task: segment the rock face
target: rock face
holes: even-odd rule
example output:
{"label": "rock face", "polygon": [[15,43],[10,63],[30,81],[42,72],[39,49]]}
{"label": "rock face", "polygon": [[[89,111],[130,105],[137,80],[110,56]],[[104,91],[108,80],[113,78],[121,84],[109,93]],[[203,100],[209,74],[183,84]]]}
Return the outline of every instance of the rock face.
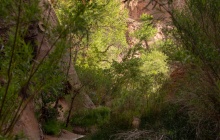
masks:
{"label": "rock face", "polygon": [[[129,35],[138,29],[141,25],[140,20],[140,16],[143,14],[148,14],[153,16],[154,25],[157,29],[157,34],[150,40],[142,42],[142,46],[145,48],[149,48],[149,45],[153,43],[157,40],[164,38],[163,34],[161,29],[164,24],[165,20],[167,22],[169,19],[169,14],[162,9],[160,10],[158,10],[158,5],[154,5],[156,4],[153,2],[151,3],[152,0],[132,0],[122,6],[129,10],[129,17],[127,21],[128,29],[127,33],[126,34],[127,42],[131,48],[132,47],[139,41],[137,39]],[[159,21],[161,22],[156,22]]]}
{"label": "rock face", "polygon": [[29,103],[23,112],[20,118],[16,124],[14,128],[14,134],[18,134],[18,133],[22,132],[29,138],[27,139],[34,140],[39,140],[42,138],[39,136],[43,135],[41,133],[37,119],[35,118],[34,109],[34,105],[32,101],[31,103]]}
{"label": "rock face", "polygon": [[[129,9],[129,14],[130,18],[134,19],[135,20],[139,20],[140,16],[144,13],[145,13],[149,14],[153,16],[154,20],[158,20],[166,22],[170,21],[170,17],[167,11],[168,11],[173,7],[182,7],[184,5],[184,1],[182,0],[173,0],[173,4],[168,6],[168,0],[130,0],[126,7]],[[162,4],[164,8],[160,7],[158,3]]]}
{"label": "rock face", "polygon": [[158,7],[155,2],[150,2],[153,0],[131,0],[129,4],[127,6],[129,10],[129,14],[130,18],[134,19],[135,20],[139,20],[140,16],[144,13],[146,13],[152,15],[155,20],[158,20],[162,18],[167,18],[168,16],[168,15],[162,8],[160,13],[159,11],[158,13]]}

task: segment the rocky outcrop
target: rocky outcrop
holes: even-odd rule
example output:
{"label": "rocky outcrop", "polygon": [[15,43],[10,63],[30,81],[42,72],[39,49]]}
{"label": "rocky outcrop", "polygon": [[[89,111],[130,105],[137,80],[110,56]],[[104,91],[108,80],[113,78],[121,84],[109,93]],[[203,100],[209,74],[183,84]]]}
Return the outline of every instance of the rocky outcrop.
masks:
{"label": "rocky outcrop", "polygon": [[159,9],[159,8],[155,2],[152,2],[152,0],[131,0],[127,5],[128,10],[129,8],[129,17],[135,20],[139,20],[140,16],[144,13],[146,13],[152,15],[155,20],[164,19],[168,17],[169,16],[168,13],[166,13],[163,9]]}
{"label": "rocky outcrop", "polygon": [[162,0],[164,1],[158,0],[130,0],[127,4],[126,6],[129,10],[129,14],[130,18],[134,19],[135,20],[139,20],[140,16],[144,13],[145,13],[149,14],[153,16],[154,20],[160,20],[160,22],[169,22],[170,20],[170,16],[168,12],[168,11],[172,9],[173,7],[178,8],[182,7],[184,5],[184,1],[182,0],[173,0],[172,5],[168,5],[169,1],[167,0]]}
{"label": "rocky outcrop", "polygon": [[41,134],[42,136],[41,130],[39,126],[39,124],[36,118],[35,119],[34,107],[35,109],[33,102],[29,103],[23,112],[16,124],[13,131],[14,134],[18,134],[22,132],[28,139],[33,140],[40,140],[41,138]]}

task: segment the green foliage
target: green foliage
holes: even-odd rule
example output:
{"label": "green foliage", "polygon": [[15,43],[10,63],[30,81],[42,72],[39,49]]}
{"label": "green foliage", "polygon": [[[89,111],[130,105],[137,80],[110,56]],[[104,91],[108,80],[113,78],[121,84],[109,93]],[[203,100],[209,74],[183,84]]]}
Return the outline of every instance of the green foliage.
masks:
{"label": "green foliage", "polygon": [[142,14],[140,18],[141,24],[139,28],[139,29],[134,32],[134,36],[138,39],[139,39],[140,43],[142,41],[149,41],[149,39],[150,39],[155,35],[157,30],[153,26],[152,19],[154,18],[150,15],[146,14]]}
{"label": "green foliage", "polygon": [[174,25],[176,26],[178,34],[180,35],[175,38],[178,38],[179,36],[179,40],[183,43],[185,49],[187,50],[195,56],[199,58],[206,66],[212,68],[215,72],[219,73],[219,62],[220,56],[218,51],[219,47],[218,41],[219,35],[220,37],[219,30],[220,30],[219,25],[220,18],[219,17],[219,10],[215,11],[220,7],[220,3],[215,1],[205,1],[201,2],[197,0],[191,0],[186,3],[185,9],[181,11],[174,12]]}
{"label": "green foliage", "polygon": [[113,63],[112,68],[113,66],[114,77],[117,84],[114,88],[113,90],[116,94],[114,95],[117,97],[114,101],[113,104],[117,109],[121,110],[119,112],[120,114],[123,109],[125,114],[121,114],[124,115],[131,119],[135,116],[139,116],[145,111],[147,107],[146,105],[150,99],[151,96],[156,97],[156,93],[161,87],[163,83],[166,79],[168,71],[168,68],[166,60],[167,58],[164,54],[156,50],[152,50],[151,52],[144,54],[142,54],[141,58],[136,58],[124,61],[123,63]]}
{"label": "green foliage", "polygon": [[37,5],[40,2],[37,0],[35,0],[30,3],[23,2],[20,4],[20,1],[6,0],[1,0],[1,6],[0,15],[0,19],[7,23],[8,22],[10,22],[12,20],[16,21],[17,20],[17,16],[19,16],[19,9],[18,11],[19,5],[20,5],[22,10],[19,18],[20,18],[23,23],[37,20],[39,17],[40,11]]}
{"label": "green foliage", "polygon": [[42,125],[42,129],[45,134],[58,136],[61,132],[61,125],[58,121],[53,119],[50,119]]}
{"label": "green foliage", "polygon": [[186,115],[185,112],[187,110],[183,110],[180,108],[182,107],[175,104],[163,103],[159,106],[156,107],[158,108],[151,106],[153,107],[148,108],[148,111],[143,115],[141,119],[142,129],[151,130],[161,133],[166,136],[172,139],[195,139],[195,131],[189,121],[189,117],[187,113]]}
{"label": "green foliage", "polygon": [[[167,56],[158,49],[152,49],[147,52],[140,44],[141,41],[147,41],[154,35],[156,31],[153,27],[150,16],[144,15],[142,17],[142,25],[138,31],[133,34],[140,40],[135,47],[127,51],[122,47],[127,45],[119,43],[123,43],[122,36],[125,37],[125,34],[118,34],[114,29],[118,30],[118,25],[120,25],[123,32],[124,25],[123,27],[120,22],[115,28],[107,27],[109,28],[103,27],[96,28],[96,31],[91,34],[91,39],[89,43],[88,53],[85,57],[79,58],[81,62],[77,64],[77,71],[82,82],[86,86],[82,89],[90,95],[97,105],[102,104],[100,105],[111,103],[109,105],[112,109],[109,123],[104,125],[100,125],[101,131],[93,136],[97,139],[107,139],[110,135],[115,133],[119,130],[124,130],[131,129],[131,123],[134,116],[140,116],[147,111],[148,106],[152,105],[155,103],[150,101],[155,98],[159,98],[159,96],[156,92],[161,88],[163,82],[166,80],[168,71],[167,60]],[[88,121],[84,120],[85,116],[91,116],[85,113],[78,116],[73,117],[74,123],[80,122],[81,125],[91,125],[95,123],[95,121]],[[126,54],[122,61],[118,61],[117,57],[119,53]],[[107,58],[110,65],[107,65],[97,61]],[[122,37],[112,38],[111,36],[116,34]],[[106,20],[108,25],[113,25],[111,21]],[[115,45],[119,46],[117,51],[114,50]],[[136,57],[134,56],[137,52],[140,56]],[[122,42],[118,43],[117,39],[121,39]],[[114,15],[109,15],[108,20]],[[103,20],[102,24],[105,25]],[[111,44],[112,41],[115,44]],[[108,49],[105,49],[106,45]],[[82,62],[85,62],[85,66]]]}
{"label": "green foliage", "polygon": [[88,53],[87,61],[88,65],[92,66],[94,65],[102,68],[106,68],[110,67],[111,63],[114,59],[116,61],[120,60],[119,55],[124,51],[127,44],[125,35],[127,28],[126,19],[127,21],[127,12],[125,9],[121,10],[120,6],[121,6],[119,1],[114,0],[109,2],[105,7],[105,11],[102,12],[102,19],[100,23],[92,32],[93,32],[89,41],[90,50],[89,48]]}
{"label": "green foliage", "polygon": [[[219,20],[220,22],[219,14],[220,2],[212,0],[209,1],[205,0],[201,1],[197,0],[190,0],[185,2],[185,6],[180,10],[174,10],[172,16],[174,24],[176,29],[173,33],[173,37],[175,38],[177,43],[182,43],[182,49],[186,52],[187,56],[183,62],[188,58],[188,62],[185,69],[186,73],[186,79],[178,82],[177,89],[176,93],[178,94],[178,103],[188,108],[189,111],[186,111],[190,118],[189,120],[195,129],[196,137],[198,139],[219,139],[219,120],[216,119],[215,115],[219,114],[219,105],[220,101],[219,95],[220,91],[217,85],[219,79],[220,69],[219,64],[220,60],[219,49],[219,39],[220,35]],[[208,114],[216,114],[213,116]],[[215,123],[217,127],[213,127]]]}
{"label": "green foliage", "polygon": [[167,61],[168,57],[163,53],[160,51],[155,49],[146,54],[143,54],[141,57],[143,64],[140,69],[143,71],[143,75],[146,75],[150,83],[149,90],[151,92],[156,92],[161,86],[168,76],[169,69],[168,66]]}
{"label": "green foliage", "polygon": [[90,140],[103,140],[110,139],[112,135],[114,135],[116,133],[130,129],[131,129],[131,120],[130,116],[125,116],[127,115],[131,115],[129,114],[123,114],[121,110],[121,114],[115,115],[114,113],[110,115],[110,118],[107,124],[106,122],[105,124],[100,126],[97,132],[93,134],[89,134],[83,139]]}
{"label": "green foliage", "polygon": [[0,135],[0,140],[8,140],[8,139]]}
{"label": "green foliage", "polygon": [[87,127],[95,125],[102,125],[108,122],[110,118],[110,109],[106,107],[100,107],[102,106],[98,107],[97,108],[88,110],[80,111],[75,115],[74,114],[71,120],[71,123],[74,127],[74,125],[78,125]]}
{"label": "green foliage", "polygon": [[[26,89],[27,82],[30,78],[30,70],[32,67],[31,62],[33,58],[32,52],[33,52],[32,46],[24,40],[24,37],[27,32],[27,27],[28,29],[27,23],[31,23],[33,20],[37,20],[37,16],[32,16],[37,14],[32,12],[36,12],[39,10],[36,5],[38,4],[36,0],[32,3],[25,3],[22,1],[14,1],[8,0],[10,1],[1,1],[1,13],[0,17],[5,25],[1,25],[4,29],[3,35],[1,32],[1,46],[5,46],[1,51],[0,57],[1,61],[0,66],[0,76],[8,82],[1,86],[0,91],[0,134],[4,135],[8,133],[12,128],[17,119],[19,111],[21,111],[21,106],[23,101],[18,96],[27,96],[27,87]],[[1,130],[4,128],[6,131]],[[10,25],[11,27],[9,31]],[[5,33],[5,37],[3,37]]]}
{"label": "green foliage", "polygon": [[189,51],[184,49],[181,45],[182,44],[178,44],[178,46],[173,39],[167,39],[167,40],[159,42],[159,44],[160,48],[158,48],[168,56],[168,62],[172,64],[174,62],[179,62],[183,64],[187,64],[192,62],[196,62],[199,63],[197,58],[190,53]]}
{"label": "green foliage", "polygon": [[[64,94],[64,83],[66,76],[64,72],[60,69],[59,65],[57,65],[56,61],[59,60],[59,56],[56,55],[54,58],[51,58],[45,61],[38,70],[34,76],[33,79],[35,81],[36,85],[31,85],[30,88],[34,90],[37,87],[35,86],[40,86],[37,88],[41,88],[41,97],[46,106],[54,103],[57,99],[58,98],[63,96]],[[52,52],[51,56],[53,54]]]}
{"label": "green foliage", "polygon": [[[218,120],[215,116],[219,113],[215,111],[220,109],[219,108],[219,92],[213,84],[209,82],[209,78],[205,71],[204,71],[198,66],[193,65],[195,66],[188,67],[187,75],[186,75],[184,80],[179,81],[175,84],[176,88],[176,94],[178,98],[176,99],[181,106],[185,106],[187,109],[184,114],[188,114],[190,123],[196,131],[197,135],[196,137],[199,138],[207,138],[205,139],[211,138],[213,139],[219,136],[218,131],[217,133],[218,128],[216,128],[218,125]],[[212,114],[214,115],[209,115]],[[199,123],[199,128],[198,126]]]}
{"label": "green foliage", "polygon": [[[112,64],[112,68],[111,72],[114,77],[113,77],[115,82],[116,81],[118,84],[118,86],[121,86],[123,88],[127,88],[128,85],[134,83],[134,82],[138,82],[139,79],[140,81],[140,76],[141,72],[139,68],[142,64],[139,58],[132,58],[134,59],[127,60],[123,62],[120,63],[115,61]],[[132,89],[132,86],[131,87]]]}
{"label": "green foliage", "polygon": [[109,70],[104,70],[99,68],[95,68],[85,67],[76,66],[76,70],[81,81],[83,85],[86,85],[83,90],[90,96],[94,103],[94,104],[98,105],[102,105],[104,101],[103,99],[111,94],[111,89],[113,82],[111,76],[108,71]]}
{"label": "green foliage", "polygon": [[[162,81],[166,79],[167,74],[168,70],[166,63],[167,56],[162,53],[156,50],[152,50],[152,52],[146,53],[143,57],[139,58],[128,59],[124,61],[119,63],[114,61],[111,67],[110,72],[112,79],[115,83],[112,88],[112,92],[111,97],[115,100],[111,100],[112,104],[111,107],[112,109],[110,118],[109,123],[101,126],[100,127],[99,131],[91,136],[90,136],[85,139],[110,139],[112,134],[113,135],[121,131],[125,131],[133,128],[131,126],[134,117],[139,117],[144,116],[149,112],[149,108],[154,107],[156,110],[155,104],[162,102],[161,99],[161,95],[155,91],[152,91],[151,86],[156,81],[157,81],[157,84],[162,84]],[[150,66],[148,67],[149,63],[150,65],[153,60],[152,64],[155,64],[155,67],[151,68]],[[156,79],[152,78],[155,77],[158,76],[158,82]],[[157,58],[158,56],[158,60],[152,58]],[[157,88],[157,92],[158,90],[161,88]],[[150,70],[146,71],[147,68]],[[151,71],[157,71],[155,72]]]}
{"label": "green foliage", "polygon": [[161,74],[166,75],[168,71],[167,62],[166,64],[167,56],[165,55],[161,52],[157,50],[152,50],[151,52],[141,56],[142,60],[144,63],[142,69],[142,71],[146,73],[146,75],[156,75]]}
{"label": "green foliage", "polygon": [[36,0],[29,2],[24,2],[23,0],[17,1],[11,1],[13,0],[5,1],[3,0],[0,7],[1,11],[0,19],[3,21],[4,25],[0,24],[0,26],[4,28],[4,33],[0,33],[1,46],[5,47],[1,49],[0,56],[1,61],[0,64],[0,77],[6,81],[5,83],[0,85],[0,134],[5,136],[11,133],[12,129],[26,105],[31,100],[35,97],[38,98],[40,93],[43,93],[44,99],[48,101],[45,102],[49,103],[54,102],[56,98],[62,95],[62,83],[65,79],[63,72],[60,67],[59,63],[60,63],[64,53],[68,46],[65,39],[64,40],[62,35],[56,42],[54,39],[56,35],[45,35],[52,43],[53,51],[50,51],[46,57],[40,60],[32,60],[36,58],[36,50],[37,44],[32,42],[33,39],[27,37],[29,33],[29,27],[36,23],[39,19],[41,12],[38,6],[39,2],[40,1]]}
{"label": "green foliage", "polygon": [[81,1],[76,0],[74,1],[70,1],[60,2],[57,10],[60,20],[63,25],[71,25],[67,30],[72,34],[71,38],[73,41],[74,50],[73,48],[74,61],[79,65],[86,66],[93,66],[101,68],[108,67],[110,66],[109,62],[112,62],[112,59],[117,61],[117,58],[122,51],[126,45],[126,40],[125,35],[127,24],[126,26],[127,11],[120,8],[121,4],[119,1],[115,0],[109,1],[97,0],[90,2],[86,2],[86,5]]}

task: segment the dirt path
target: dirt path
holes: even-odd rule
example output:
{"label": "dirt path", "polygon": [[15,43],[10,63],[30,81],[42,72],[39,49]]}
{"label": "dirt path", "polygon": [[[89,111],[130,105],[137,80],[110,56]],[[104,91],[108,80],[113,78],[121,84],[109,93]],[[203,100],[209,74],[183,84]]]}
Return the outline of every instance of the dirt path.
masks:
{"label": "dirt path", "polygon": [[59,137],[55,137],[46,135],[44,139],[45,140],[76,140],[85,136],[81,135],[75,134],[66,130],[62,130],[61,135]]}

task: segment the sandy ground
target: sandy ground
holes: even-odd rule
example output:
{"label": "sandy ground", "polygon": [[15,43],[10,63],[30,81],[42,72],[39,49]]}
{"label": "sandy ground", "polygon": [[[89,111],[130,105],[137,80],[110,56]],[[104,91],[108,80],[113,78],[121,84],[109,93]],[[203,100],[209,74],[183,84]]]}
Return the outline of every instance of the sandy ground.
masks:
{"label": "sandy ground", "polygon": [[59,137],[47,136],[46,134],[45,139],[46,140],[76,140],[85,136],[81,135],[80,135],[72,133],[66,130],[62,130],[62,132],[60,136]]}

